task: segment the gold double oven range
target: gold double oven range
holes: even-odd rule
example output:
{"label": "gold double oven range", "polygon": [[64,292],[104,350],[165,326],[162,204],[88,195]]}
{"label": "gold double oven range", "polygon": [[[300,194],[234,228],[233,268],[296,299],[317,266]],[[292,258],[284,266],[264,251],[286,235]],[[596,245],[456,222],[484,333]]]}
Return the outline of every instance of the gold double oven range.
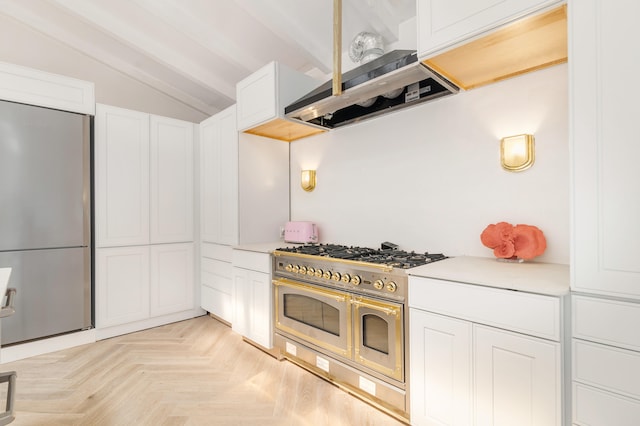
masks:
{"label": "gold double oven range", "polygon": [[379,250],[366,248],[316,244],[275,250],[273,270],[275,325],[275,345],[287,359],[305,368],[400,419],[408,420],[409,404],[407,380],[408,374],[408,355],[405,351],[408,332],[408,312],[405,306],[408,280],[406,269],[445,258],[442,254],[416,254],[389,248]]}

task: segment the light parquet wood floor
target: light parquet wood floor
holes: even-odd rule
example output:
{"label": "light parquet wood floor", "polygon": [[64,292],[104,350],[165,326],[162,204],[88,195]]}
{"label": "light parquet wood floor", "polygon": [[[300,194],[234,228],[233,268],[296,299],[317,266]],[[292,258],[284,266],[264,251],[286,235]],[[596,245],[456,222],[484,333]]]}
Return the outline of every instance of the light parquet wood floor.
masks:
{"label": "light parquet wood floor", "polygon": [[278,361],[245,342],[227,326],[207,316],[193,319],[11,363],[0,365],[0,371],[17,370],[16,419],[12,425],[239,425],[333,425],[382,425],[397,426],[401,423],[310,373],[286,361]]}

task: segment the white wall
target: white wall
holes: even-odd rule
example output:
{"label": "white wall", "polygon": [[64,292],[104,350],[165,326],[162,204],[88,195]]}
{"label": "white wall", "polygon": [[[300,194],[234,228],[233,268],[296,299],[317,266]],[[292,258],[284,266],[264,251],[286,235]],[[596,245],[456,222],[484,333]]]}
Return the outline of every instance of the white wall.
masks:
{"label": "white wall", "polygon": [[194,109],[138,81],[55,40],[40,33],[21,23],[0,14],[0,61],[7,62],[83,80],[94,82],[96,102],[199,123],[208,116],[202,112]]}
{"label": "white wall", "polygon": [[[543,231],[547,240],[547,251],[536,261],[569,264],[569,170],[567,65],[560,65],[421,105],[321,135],[291,143],[291,220],[310,220],[318,223],[322,242],[376,246],[385,241],[391,241],[408,250],[442,252],[448,255],[464,255],[493,257],[492,251],[481,244],[479,236],[488,224],[506,221],[515,224],[535,225]],[[531,169],[518,173],[505,172],[499,165],[499,142],[501,137],[532,132],[535,136],[536,160]],[[300,169],[317,168],[317,188],[308,194],[300,188]]]}

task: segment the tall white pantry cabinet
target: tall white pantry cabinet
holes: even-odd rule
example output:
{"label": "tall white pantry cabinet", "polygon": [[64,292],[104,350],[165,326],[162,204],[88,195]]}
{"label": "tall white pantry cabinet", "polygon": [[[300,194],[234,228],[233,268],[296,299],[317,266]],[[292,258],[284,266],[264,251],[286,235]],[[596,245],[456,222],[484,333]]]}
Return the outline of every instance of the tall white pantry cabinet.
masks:
{"label": "tall white pantry cabinet", "polygon": [[289,218],[289,147],[287,143],[272,139],[238,132],[236,106],[234,105],[200,123],[200,213],[201,261],[201,307],[218,318],[230,324],[234,322],[235,308],[238,304],[234,280],[233,247],[242,244],[278,241],[279,229]]}
{"label": "tall white pantry cabinet", "polygon": [[96,108],[95,132],[96,244],[96,327],[99,339],[193,316],[195,306],[194,293],[194,227],[193,223],[194,185],[193,149],[194,123],[98,104]]}
{"label": "tall white pantry cabinet", "polygon": [[[640,72],[640,51],[637,44],[640,34],[637,17],[640,13],[640,3],[620,0],[586,0],[569,2],[570,135],[573,191],[572,210],[572,328],[573,424],[595,426],[615,425],[624,426],[637,425],[640,418],[640,281],[640,169],[638,165],[640,150],[637,131],[639,86],[633,83]],[[621,84],[622,89],[614,91],[610,85],[614,82]]]}

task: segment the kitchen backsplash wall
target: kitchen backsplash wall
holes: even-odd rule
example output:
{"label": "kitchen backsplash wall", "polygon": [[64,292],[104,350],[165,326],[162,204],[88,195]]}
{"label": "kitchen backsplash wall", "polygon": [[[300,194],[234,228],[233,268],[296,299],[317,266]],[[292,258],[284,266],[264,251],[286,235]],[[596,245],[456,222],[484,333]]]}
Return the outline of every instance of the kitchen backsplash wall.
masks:
{"label": "kitchen backsplash wall", "polygon": [[[297,141],[291,144],[291,219],[315,221],[319,227],[321,241],[375,246],[384,241],[391,241],[408,250],[442,252],[448,255],[493,256],[492,251],[481,244],[479,236],[488,224],[503,221],[539,226],[547,240],[547,251],[535,260],[563,264],[569,264],[569,170],[567,65],[560,65],[422,105],[325,134]],[[535,135],[536,160],[532,168],[520,173],[507,172],[500,167],[499,142],[502,137],[531,132]],[[300,186],[300,170],[309,168],[317,169],[317,187],[312,193],[304,192]]]}

